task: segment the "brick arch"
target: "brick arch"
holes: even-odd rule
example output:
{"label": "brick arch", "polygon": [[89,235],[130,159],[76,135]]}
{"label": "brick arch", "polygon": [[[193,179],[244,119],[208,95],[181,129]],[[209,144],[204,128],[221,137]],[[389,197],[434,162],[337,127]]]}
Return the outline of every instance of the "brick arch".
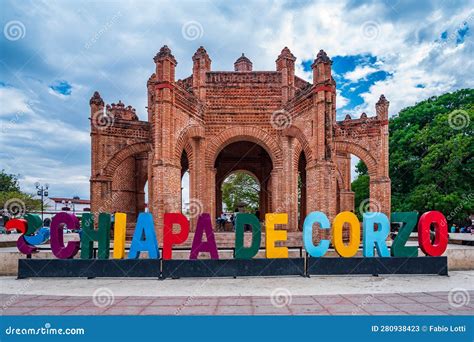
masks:
{"label": "brick arch", "polygon": [[366,165],[368,169],[368,172],[371,177],[377,175],[378,163],[374,156],[366,149],[360,145],[353,142],[339,141],[335,141],[335,150],[339,152],[345,153],[349,153],[354,155],[361,159]]}
{"label": "brick arch", "polygon": [[249,141],[258,144],[264,148],[269,155],[272,161],[273,167],[281,167],[282,163],[282,151],[275,139],[267,133],[259,128],[247,126],[239,126],[224,130],[207,144],[206,159],[206,167],[213,167],[215,161],[220,152],[229,144],[240,141]]}
{"label": "brick arch", "polygon": [[254,178],[259,184],[260,187],[262,185],[262,181],[256,174],[253,170],[247,169],[237,169],[226,173],[223,177],[222,181],[220,182],[222,187],[222,185],[223,181],[231,175],[237,173],[244,173]]}
{"label": "brick arch", "polygon": [[310,163],[312,160],[312,153],[310,145],[305,135],[301,130],[301,129],[294,125],[292,125],[289,127],[284,129],[283,132],[284,135],[294,137],[299,143],[296,148],[298,150],[296,154],[296,159],[298,163],[299,156],[302,150],[304,152],[307,163]]}
{"label": "brick arch", "polygon": [[[204,128],[201,126],[193,124],[180,131],[177,139],[175,144],[174,157],[176,160],[180,160],[182,151],[186,150],[187,153],[192,150],[190,143],[190,139],[199,137],[202,138],[204,137]],[[189,159],[189,153],[188,156]],[[188,150],[185,149],[190,149]]]}
{"label": "brick arch", "polygon": [[108,162],[105,168],[103,169],[102,174],[104,176],[111,179],[115,171],[122,162],[131,156],[145,152],[148,152],[152,150],[152,145],[149,143],[134,143],[136,144],[129,145],[115,154]]}

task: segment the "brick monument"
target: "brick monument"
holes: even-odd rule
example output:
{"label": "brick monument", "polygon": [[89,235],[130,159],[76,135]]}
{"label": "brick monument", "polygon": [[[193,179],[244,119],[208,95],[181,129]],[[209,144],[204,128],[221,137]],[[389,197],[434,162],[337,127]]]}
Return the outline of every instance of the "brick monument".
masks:
{"label": "brick monument", "polygon": [[194,53],[192,75],[182,80],[175,80],[176,60],[168,46],[163,46],[154,58],[156,69],[147,82],[148,96],[148,121],[140,121],[133,108],[122,103],[106,105],[97,91],[90,100],[92,153],[91,171],[91,211],[96,212],[125,212],[132,228],[138,213],[145,210],[145,185],[148,184],[148,209],[154,216],[157,232],[161,239],[164,212],[181,212],[181,180],[184,173],[189,172],[190,183],[191,229],[195,228],[197,214],[204,212],[210,213],[213,219],[222,211],[222,182],[232,172],[243,171],[253,175],[260,184],[260,214],[262,219],[267,212],[287,212],[289,217],[288,231],[302,230],[302,220],[310,211],[324,211],[332,221],[337,212],[354,209],[354,194],[351,190],[350,167],[350,155],[354,154],[366,163],[370,177],[370,209],[390,214],[390,183],[388,167],[388,102],[382,94],[376,105],[376,116],[369,117],[363,112],[357,120],[348,116],[342,121],[336,121],[336,85],[331,73],[331,61],[324,51],[320,51],[312,64],[313,80],[309,83],[295,75],[295,57],[286,46],[276,58],[276,71],[253,71],[251,61],[243,55],[236,60],[233,71],[212,71],[209,54],[202,46]]}

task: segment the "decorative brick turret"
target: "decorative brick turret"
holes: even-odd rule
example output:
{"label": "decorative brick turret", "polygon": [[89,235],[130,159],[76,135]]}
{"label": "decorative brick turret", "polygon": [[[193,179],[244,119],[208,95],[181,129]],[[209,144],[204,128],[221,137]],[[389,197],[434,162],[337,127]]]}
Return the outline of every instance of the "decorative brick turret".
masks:
{"label": "decorative brick turret", "polygon": [[173,83],[175,79],[175,69],[177,62],[175,58],[172,54],[171,51],[167,45],[164,45],[159,51],[154,58],[154,61],[156,65],[156,80],[159,82],[168,82]]}
{"label": "decorative brick turret", "polygon": [[193,88],[194,92],[197,96],[201,100],[205,98],[206,73],[211,71],[211,60],[209,56],[203,46],[200,46],[195,53],[192,58],[193,62],[193,73],[192,80]]}
{"label": "decorative brick turret", "polygon": [[383,120],[387,120],[388,118],[388,112],[389,104],[390,102],[386,99],[384,95],[382,94],[376,104],[376,114],[379,119]]}
{"label": "decorative brick turret", "polygon": [[242,52],[242,56],[238,58],[234,64],[234,70],[237,72],[245,72],[252,71],[252,63]]}
{"label": "decorative brick turret", "polygon": [[276,61],[276,70],[282,73],[282,102],[285,103],[294,96],[295,88],[294,84],[295,82],[295,64],[296,58],[286,46],[281,52]]}
{"label": "decorative brick turret", "polygon": [[331,70],[332,62],[324,50],[320,50],[317,56],[312,65],[313,75],[313,84],[325,82],[331,80]]}

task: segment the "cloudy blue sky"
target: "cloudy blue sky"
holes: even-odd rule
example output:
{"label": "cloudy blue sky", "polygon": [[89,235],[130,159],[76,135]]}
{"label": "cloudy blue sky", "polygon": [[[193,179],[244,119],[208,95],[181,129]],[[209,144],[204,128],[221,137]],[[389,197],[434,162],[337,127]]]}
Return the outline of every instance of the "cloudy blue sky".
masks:
{"label": "cloudy blue sky", "polygon": [[141,119],[146,119],[146,81],[154,69],[153,57],[163,44],[169,45],[178,61],[177,78],[187,77],[191,72],[193,52],[202,44],[211,56],[213,70],[232,70],[234,60],[243,52],[253,61],[254,70],[274,70],[276,57],[284,46],[288,46],[297,58],[297,74],[310,81],[310,66],[318,50],[323,48],[332,59],[338,92],[337,107],[339,119],[346,114],[358,115],[365,110],[369,116],[374,114],[374,103],[383,92],[391,103],[390,115],[394,115],[401,109],[431,96],[466,87],[473,87],[473,45],[474,7],[472,1],[336,1],[96,1],[1,1],[0,77],[0,168],[19,175],[22,188],[31,192],[35,181],[50,183],[52,196],[79,196],[89,199],[90,153],[89,120],[89,97],[98,89],[107,103],[122,101],[135,107]]}

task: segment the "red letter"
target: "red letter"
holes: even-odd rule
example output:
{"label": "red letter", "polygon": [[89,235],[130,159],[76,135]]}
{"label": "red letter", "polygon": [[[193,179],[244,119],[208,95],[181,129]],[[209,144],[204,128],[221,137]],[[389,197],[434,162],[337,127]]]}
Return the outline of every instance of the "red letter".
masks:
{"label": "red letter", "polygon": [[[435,256],[441,256],[445,251],[447,247],[448,241],[448,234],[447,223],[446,219],[442,213],[438,211],[430,211],[425,213],[420,217],[418,225],[418,235],[419,245],[422,250],[426,255]],[[432,223],[435,229],[434,233],[435,235],[435,239],[433,244],[431,244],[430,237],[430,227]]]}
{"label": "red letter", "polygon": [[[186,241],[188,237],[189,233],[189,221],[183,214],[179,213],[164,213],[164,221],[163,244],[163,259],[168,260],[172,258],[172,245],[176,244],[180,244]],[[173,224],[178,224],[181,228],[180,232],[176,234],[173,234]]]}

